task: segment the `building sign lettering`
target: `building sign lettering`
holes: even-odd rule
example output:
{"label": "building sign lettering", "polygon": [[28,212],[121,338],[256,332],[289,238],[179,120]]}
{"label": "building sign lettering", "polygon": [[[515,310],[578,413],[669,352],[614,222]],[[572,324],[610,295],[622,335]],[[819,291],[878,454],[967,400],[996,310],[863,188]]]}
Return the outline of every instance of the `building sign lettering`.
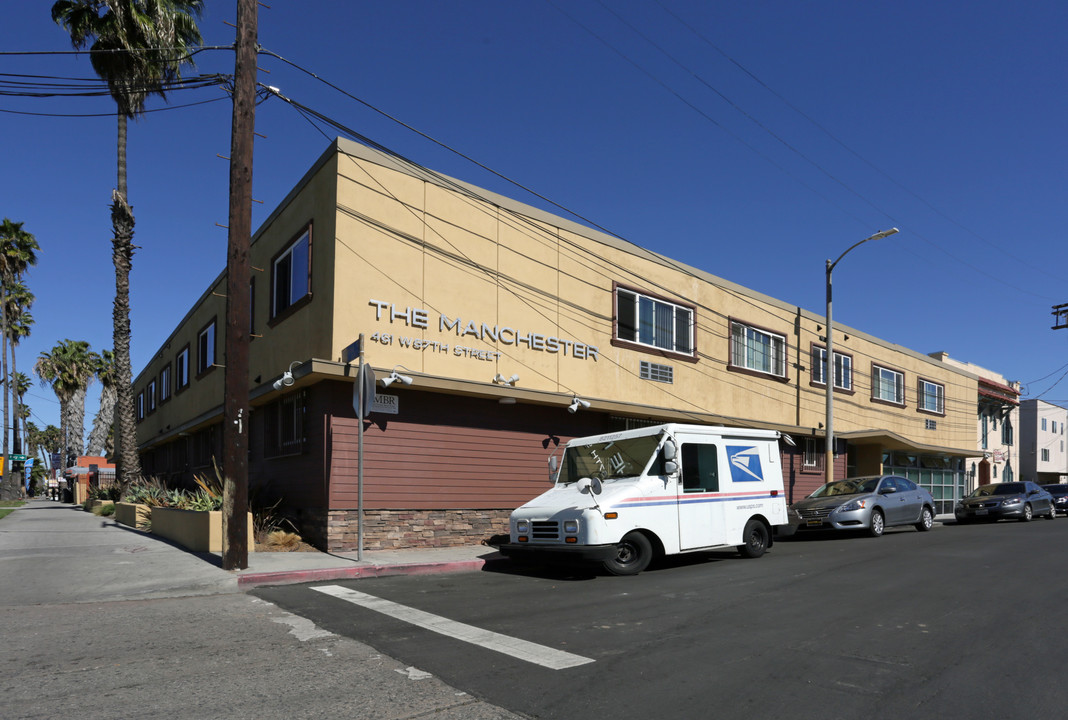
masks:
{"label": "building sign lettering", "polygon": [[[440,313],[436,319],[438,333],[454,333],[461,342],[451,346],[447,343],[382,332],[373,333],[371,341],[391,346],[395,342],[400,346],[423,352],[440,352],[482,360],[493,361],[500,358],[501,352],[470,347],[464,344],[476,340],[494,345],[507,345],[594,361],[598,360],[598,347],[590,344],[536,332],[527,332],[507,326],[493,325],[473,320],[465,320],[458,316],[454,318],[445,313]],[[368,304],[375,308],[376,321],[402,325],[415,329],[428,330],[432,328],[431,313],[425,309],[408,307],[401,308],[389,302],[371,299]]]}

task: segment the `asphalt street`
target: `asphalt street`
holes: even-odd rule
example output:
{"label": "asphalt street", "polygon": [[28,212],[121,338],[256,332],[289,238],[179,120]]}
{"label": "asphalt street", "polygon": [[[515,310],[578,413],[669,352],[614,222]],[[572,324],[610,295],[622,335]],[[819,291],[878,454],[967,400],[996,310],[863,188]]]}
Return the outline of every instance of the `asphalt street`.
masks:
{"label": "asphalt street", "polygon": [[[483,572],[421,578],[403,577],[258,589],[252,592],[329,630],[362,641],[401,661],[424,669],[454,686],[516,713],[545,718],[753,717],[888,718],[914,717],[1011,718],[1059,716],[1068,699],[1058,675],[1068,661],[1068,650],[1058,639],[1068,581],[1058,569],[1068,523],[1061,519],[976,526],[939,525],[928,534],[900,528],[878,538],[808,535],[777,544],[763,559],[743,560],[728,552],[676,559],[633,578],[535,568],[520,571],[506,561],[487,564]],[[591,660],[559,670],[540,664],[527,643]],[[453,633],[454,623],[524,643],[516,653],[470,640],[471,632]],[[446,628],[429,628],[425,615],[443,619]],[[355,604],[347,591],[378,599]],[[396,607],[415,609],[418,624]]]}

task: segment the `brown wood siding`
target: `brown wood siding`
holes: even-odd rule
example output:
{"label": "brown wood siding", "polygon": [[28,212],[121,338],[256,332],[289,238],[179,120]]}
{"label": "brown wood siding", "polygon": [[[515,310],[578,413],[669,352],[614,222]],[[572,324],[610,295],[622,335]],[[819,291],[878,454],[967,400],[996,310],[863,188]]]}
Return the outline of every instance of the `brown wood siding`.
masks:
{"label": "brown wood siding", "polygon": [[[405,390],[400,396],[400,413],[395,416],[372,416],[364,432],[364,509],[414,509],[514,508],[550,488],[547,458],[574,436],[604,432],[612,429],[609,417],[592,412],[570,414],[564,409],[522,405],[501,405],[495,401]],[[329,506],[331,510],[356,508],[358,497],[358,425],[351,407],[338,406],[328,420],[328,449],[330,480]],[[351,398],[351,386],[339,385],[330,396]]]}
{"label": "brown wood siding", "polygon": [[324,508],[326,503],[325,462],[324,448],[326,431],[325,413],[329,400],[324,398],[322,393],[308,392],[304,423],[305,441],[303,450],[300,454],[269,458],[265,457],[264,418],[265,410],[254,410],[251,415],[249,443],[250,451],[249,470],[250,496],[261,491],[270,501],[281,499],[283,508]]}

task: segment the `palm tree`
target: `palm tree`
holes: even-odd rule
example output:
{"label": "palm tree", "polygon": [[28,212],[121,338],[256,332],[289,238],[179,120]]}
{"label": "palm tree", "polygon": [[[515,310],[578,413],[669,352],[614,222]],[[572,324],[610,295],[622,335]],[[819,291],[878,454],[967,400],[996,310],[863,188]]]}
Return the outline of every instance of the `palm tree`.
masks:
{"label": "palm tree", "polygon": [[[9,375],[13,380],[16,376],[27,377],[17,372],[16,353],[16,348],[24,338],[29,336],[34,320],[29,310],[36,297],[27,289],[23,283],[17,281],[7,288],[7,294],[4,298],[7,321],[7,335],[5,339],[9,342],[10,352],[10,371]],[[18,409],[18,396],[17,387],[13,385],[11,395],[16,404],[16,416]],[[17,434],[18,425],[17,418],[12,428]]]}
{"label": "palm tree", "polygon": [[92,426],[87,443],[86,454],[107,456],[110,450],[108,446],[109,430],[113,425],[116,391],[114,353],[108,349],[100,352],[98,363],[94,369],[95,376],[101,383],[100,405]]}
{"label": "palm tree", "polygon": [[134,218],[127,200],[126,155],[127,119],[143,116],[148,95],[155,94],[165,98],[165,86],[179,79],[182,65],[192,63],[188,49],[203,42],[196,21],[203,9],[203,0],[59,0],[52,5],[52,19],[69,32],[73,47],[83,50],[88,44],[92,68],[108,85],[110,94],[117,104],[118,130],[117,152],[118,164],[117,188],[112,195],[113,255],[116,271],[116,294],[113,313],[114,326],[113,335],[117,397],[116,406],[118,427],[115,437],[118,448],[118,480],[125,485],[141,474],[134,438],[136,433],[130,355],[129,276],[132,263]]}
{"label": "palm tree", "polygon": [[[29,456],[31,454],[26,451],[27,443],[26,439],[27,431],[27,423],[30,412],[29,406],[23,403],[23,398],[33,384],[31,378],[20,372],[13,371],[10,375],[13,393],[15,397],[15,441],[13,446],[15,451]],[[21,419],[22,427],[22,441],[19,442],[18,426]]]}
{"label": "palm tree", "polygon": [[50,385],[60,402],[61,428],[64,467],[73,465],[79,453],[83,452],[84,430],[84,411],[85,393],[94,376],[94,369],[99,361],[87,342],[66,339],[60,342],[49,352],[41,352],[35,366],[35,372],[44,384]]}
{"label": "palm tree", "polygon": [[[23,223],[5,218],[0,227],[0,335],[3,339],[3,351],[0,355],[0,377],[7,378],[7,340],[9,336],[9,299],[19,292],[17,284],[24,293],[21,308],[26,309],[33,298],[18,281],[29,267],[36,264],[36,252],[39,247],[33,235],[23,229]],[[18,487],[11,470],[11,463],[7,461],[4,465],[0,488],[0,499],[13,499],[18,496]],[[7,457],[10,421],[9,391],[5,384],[3,404],[3,455]]]}

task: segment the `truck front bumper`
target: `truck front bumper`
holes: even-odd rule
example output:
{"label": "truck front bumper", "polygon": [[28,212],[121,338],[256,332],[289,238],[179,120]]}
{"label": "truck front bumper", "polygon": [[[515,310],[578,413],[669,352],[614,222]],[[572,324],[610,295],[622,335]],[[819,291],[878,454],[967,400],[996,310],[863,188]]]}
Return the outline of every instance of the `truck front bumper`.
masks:
{"label": "truck front bumper", "polygon": [[567,545],[562,544],[554,545],[518,543],[509,543],[500,546],[498,550],[504,555],[513,559],[538,561],[542,559],[550,561],[568,560],[579,561],[603,562],[616,556],[618,550],[616,545],[597,545],[593,546]]}

